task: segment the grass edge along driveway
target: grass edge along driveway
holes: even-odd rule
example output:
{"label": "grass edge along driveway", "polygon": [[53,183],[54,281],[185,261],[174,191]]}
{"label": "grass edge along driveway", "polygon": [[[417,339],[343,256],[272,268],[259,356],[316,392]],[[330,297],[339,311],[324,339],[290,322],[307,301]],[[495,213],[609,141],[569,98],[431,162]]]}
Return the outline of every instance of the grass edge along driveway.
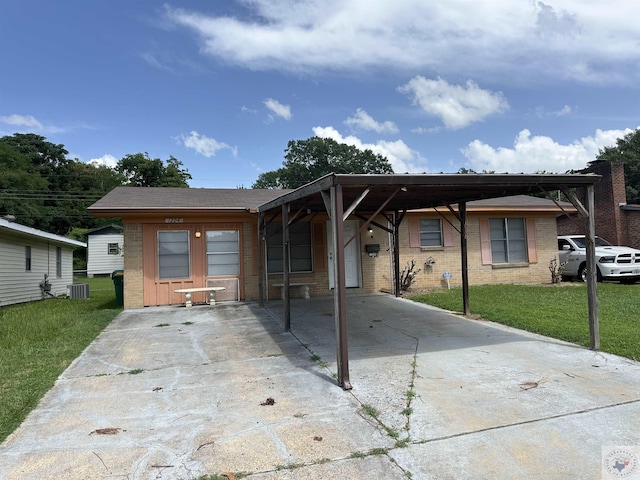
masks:
{"label": "grass edge along driveway", "polygon": [[4,441],[37,405],[46,392],[50,389],[61,374],[123,309],[116,304],[114,287],[110,278],[81,278],[76,283],[89,283],[90,299],[77,299],[57,298],[0,307],[0,442]]}
{"label": "grass edge along driveway", "polygon": [[[483,319],[588,347],[589,343],[589,327],[586,283],[562,283],[554,285],[531,286],[527,285],[493,285],[469,286],[469,297],[471,313]],[[640,285],[624,285],[606,282],[597,284],[598,296],[601,351],[623,356],[640,362],[640,343],[637,339],[640,333]],[[451,290],[443,289],[421,294],[408,294],[405,298],[456,312],[463,312],[461,288],[452,288]]]}

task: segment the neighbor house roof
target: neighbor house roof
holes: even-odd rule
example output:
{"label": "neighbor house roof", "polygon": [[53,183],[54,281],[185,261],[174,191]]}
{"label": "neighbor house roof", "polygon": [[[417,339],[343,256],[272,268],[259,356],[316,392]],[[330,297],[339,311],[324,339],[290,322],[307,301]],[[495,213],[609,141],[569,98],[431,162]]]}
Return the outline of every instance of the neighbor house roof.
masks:
{"label": "neighbor house roof", "polygon": [[527,195],[512,195],[514,196],[501,197],[479,200],[468,202],[467,207],[468,211],[496,211],[505,210],[558,212],[562,209],[569,212],[576,212],[575,208],[570,202],[556,201],[546,198]]}
{"label": "neighbor house roof", "polygon": [[85,236],[92,235],[96,235],[120,233],[120,235],[123,231],[123,227],[118,225],[110,224],[112,225],[108,225],[88,230],[84,234]]}
{"label": "neighbor house roof", "polygon": [[95,215],[102,213],[113,215],[118,213],[153,212],[219,212],[242,211],[249,212],[256,211],[258,206],[291,191],[292,190],[258,189],[222,189],[188,188],[144,187],[117,187],[88,208]]}
{"label": "neighbor house roof", "polygon": [[0,218],[0,231],[7,231],[24,236],[35,237],[40,239],[62,244],[78,247],[87,247],[86,243],[74,240],[30,227],[5,220]]}

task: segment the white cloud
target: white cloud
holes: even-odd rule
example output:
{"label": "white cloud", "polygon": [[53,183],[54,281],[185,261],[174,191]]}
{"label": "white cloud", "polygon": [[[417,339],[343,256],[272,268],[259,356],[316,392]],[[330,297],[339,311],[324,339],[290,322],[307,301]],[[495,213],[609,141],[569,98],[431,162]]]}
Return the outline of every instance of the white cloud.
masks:
{"label": "white cloud", "polygon": [[570,79],[580,82],[619,83],[635,84],[640,76],[637,64],[640,35],[637,26],[637,8],[634,2],[585,2],[581,0],[555,0],[552,5],[539,1],[490,0],[433,2],[421,0],[395,0],[391,2],[375,2],[363,0],[312,0],[301,2],[290,0],[237,0],[239,14],[235,16],[213,16],[203,12],[165,7],[165,20],[191,30],[196,36],[202,53],[227,63],[255,70],[283,70],[308,74],[323,71],[350,71],[374,67],[385,69],[432,70],[443,76],[460,75],[481,79],[488,77],[529,82],[533,78]]}
{"label": "white cloud", "polygon": [[564,107],[558,111],[552,113],[556,116],[564,116],[569,114],[572,112],[572,108],[568,105],[564,105]]}
{"label": "white cloud", "polygon": [[234,156],[237,154],[237,149],[226,144],[200,134],[196,131],[191,131],[189,135],[182,134],[177,140],[185,146],[208,158],[215,156],[219,150],[230,149]]}
{"label": "white cloud", "polygon": [[560,117],[568,115],[572,113],[573,111],[572,107],[568,105],[564,105],[560,110],[550,112],[546,112],[545,108],[541,106],[536,107],[535,111],[537,117],[542,118],[550,116]]}
{"label": "white cloud", "polygon": [[633,131],[629,129],[621,130],[597,130],[593,136],[584,137],[566,145],[559,144],[549,136],[531,136],[530,130],[524,129],[519,133],[514,142],[513,148],[499,147],[495,148],[477,139],[471,142],[462,152],[469,162],[471,169],[478,171],[490,171],[514,173],[543,171],[555,173],[561,173],[571,170],[585,168],[588,162],[593,161],[602,147],[616,145],[616,140]]}
{"label": "white cloud", "polygon": [[397,133],[398,129],[394,122],[389,121],[379,122],[369,115],[364,109],[358,108],[354,116],[347,118],[344,123],[351,128],[369,131],[373,131],[379,134],[387,133],[392,134]]}
{"label": "white cloud", "polygon": [[[13,114],[6,116],[0,116],[0,122],[14,127],[20,133],[35,132],[33,131],[49,134],[53,134],[65,132],[68,128],[63,128],[52,125],[48,125],[44,124],[32,115]],[[78,128],[91,128],[84,125],[80,125]]]}
{"label": "white cloud", "polygon": [[344,137],[333,127],[320,127],[318,126],[313,128],[313,135],[324,138],[330,138],[338,142],[354,146],[361,150],[368,149],[387,158],[395,173],[423,173],[426,169],[426,162],[417,151],[413,150],[401,140],[393,141],[379,141],[374,144],[363,143],[358,137],[351,135]]}
{"label": "white cloud", "polygon": [[99,166],[104,166],[112,168],[116,166],[118,159],[110,154],[106,154],[100,157],[91,159],[86,163],[93,164]]}
{"label": "white cloud", "polygon": [[263,103],[266,107],[274,114],[279,117],[283,118],[287,120],[291,119],[292,115],[290,106],[282,104],[278,101],[271,98],[266,98]]}
{"label": "white cloud", "polygon": [[482,89],[471,80],[467,81],[465,86],[451,84],[440,78],[436,80],[428,79],[422,76],[416,76],[405,85],[398,88],[400,92],[409,95],[412,99],[413,103],[419,105],[427,114],[440,118],[446,127],[450,129],[459,129],[479,121],[492,114],[504,112],[510,107],[500,92],[496,93]]}
{"label": "white cloud", "polygon": [[10,125],[21,127],[26,127],[33,128],[37,130],[41,130],[44,129],[43,124],[34,117],[30,115],[25,115],[14,114],[7,116],[0,116],[0,122]]}

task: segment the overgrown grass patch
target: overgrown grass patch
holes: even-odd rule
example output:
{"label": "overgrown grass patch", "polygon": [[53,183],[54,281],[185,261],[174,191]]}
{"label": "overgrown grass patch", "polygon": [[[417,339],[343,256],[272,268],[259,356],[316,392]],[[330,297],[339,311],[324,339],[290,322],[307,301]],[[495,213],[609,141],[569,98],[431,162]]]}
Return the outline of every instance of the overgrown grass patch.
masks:
{"label": "overgrown grass patch", "polygon": [[90,299],[50,299],[9,306],[0,308],[0,441],[4,440],[23,420],[52,386],[60,374],[65,370],[111,321],[123,309],[116,303],[113,283],[110,278],[82,278],[77,281],[89,284]]}
{"label": "overgrown grass patch", "polygon": [[[585,346],[589,346],[589,328],[587,294],[586,284],[576,283],[564,283],[559,285],[539,286],[509,285],[495,285],[473,286],[469,287],[469,296],[471,313],[484,319]],[[640,286],[604,282],[598,284],[598,297],[601,350],[640,361],[640,344],[636,341],[640,327]],[[461,288],[450,289],[445,289],[419,295],[410,295],[410,299],[460,313],[463,309]]]}

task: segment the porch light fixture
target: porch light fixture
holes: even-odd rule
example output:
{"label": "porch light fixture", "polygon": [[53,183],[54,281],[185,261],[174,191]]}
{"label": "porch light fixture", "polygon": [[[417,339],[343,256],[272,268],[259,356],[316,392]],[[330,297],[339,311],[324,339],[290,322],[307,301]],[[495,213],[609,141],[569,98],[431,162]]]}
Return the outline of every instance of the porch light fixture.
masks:
{"label": "porch light fixture", "polygon": [[198,229],[195,233],[195,237],[198,238],[200,238],[201,237],[201,233]]}

